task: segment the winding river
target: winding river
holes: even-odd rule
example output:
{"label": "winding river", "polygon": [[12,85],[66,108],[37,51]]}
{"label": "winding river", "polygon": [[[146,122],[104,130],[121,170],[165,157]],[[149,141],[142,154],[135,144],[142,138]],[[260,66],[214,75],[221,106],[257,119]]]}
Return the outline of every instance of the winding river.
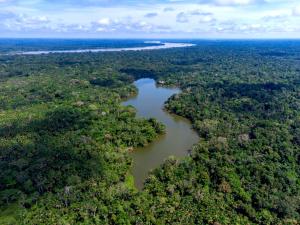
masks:
{"label": "winding river", "polygon": [[135,179],[135,184],[138,189],[142,189],[145,180],[150,170],[157,168],[160,165],[170,156],[182,157],[187,155],[189,150],[198,140],[198,136],[196,132],[191,129],[191,123],[185,118],[171,114],[163,110],[163,106],[169,97],[180,92],[180,89],[176,88],[168,88],[156,86],[156,82],[152,79],[140,79],[134,82],[139,91],[138,95],[123,102],[123,105],[133,105],[137,110],[137,116],[144,118],[154,118],[166,125],[166,133],[150,144],[148,146],[135,149],[132,154],[134,164],[132,169],[132,173]]}

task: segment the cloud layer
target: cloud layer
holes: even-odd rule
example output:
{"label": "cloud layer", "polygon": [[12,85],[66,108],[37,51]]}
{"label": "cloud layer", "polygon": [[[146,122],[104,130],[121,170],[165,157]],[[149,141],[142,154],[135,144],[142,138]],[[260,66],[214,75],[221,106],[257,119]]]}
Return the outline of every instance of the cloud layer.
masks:
{"label": "cloud layer", "polygon": [[143,1],[133,0],[129,1],[121,0],[88,0],[82,1],[74,0],[0,0],[0,37],[96,37],[101,38],[105,37],[133,38],[131,37],[152,38],[227,38],[300,38],[300,6],[297,0],[147,0]]}

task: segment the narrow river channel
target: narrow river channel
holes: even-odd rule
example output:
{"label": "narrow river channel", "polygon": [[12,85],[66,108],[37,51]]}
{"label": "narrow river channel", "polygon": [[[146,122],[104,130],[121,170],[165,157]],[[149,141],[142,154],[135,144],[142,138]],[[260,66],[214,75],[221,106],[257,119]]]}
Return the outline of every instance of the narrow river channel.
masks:
{"label": "narrow river channel", "polygon": [[160,137],[149,145],[145,147],[137,148],[131,153],[134,163],[132,170],[133,175],[135,180],[135,184],[138,189],[142,189],[145,180],[150,170],[157,168],[170,156],[182,157],[187,155],[190,148],[197,142],[199,138],[196,132],[191,129],[191,123],[186,119],[167,112],[163,110],[164,103],[168,100],[168,98],[175,94],[180,93],[180,89],[160,87],[156,86],[156,82],[152,79],[140,79],[134,82],[139,91],[138,95],[123,102],[123,105],[133,105],[137,110],[137,116],[145,118],[155,118],[166,126],[166,134]]}

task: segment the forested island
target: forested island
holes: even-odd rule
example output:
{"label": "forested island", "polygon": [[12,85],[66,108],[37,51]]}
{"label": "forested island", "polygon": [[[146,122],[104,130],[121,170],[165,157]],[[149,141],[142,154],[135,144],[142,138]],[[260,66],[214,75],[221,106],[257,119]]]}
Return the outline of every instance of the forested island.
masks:
{"label": "forested island", "polygon": [[[31,55],[0,55],[0,225],[76,224],[206,224],[210,225],[257,224],[299,224],[300,217],[300,40],[275,41],[210,41],[191,40],[182,42],[196,44],[192,47],[150,51]],[[164,163],[149,174],[141,191],[136,189],[131,171],[132,161],[130,154],[132,149],[148,145],[165,132],[165,126],[154,118],[149,119],[136,117],[136,108],[120,104],[139,91],[132,83],[139,78],[152,78],[165,87],[177,87],[182,90],[180,94],[173,95],[165,104],[165,110],[189,119],[199,136],[199,142],[195,144],[185,158],[169,157]],[[19,47],[9,43],[2,43],[0,52],[19,51]],[[20,50],[37,50],[34,45]],[[127,47],[137,44],[130,42]],[[90,47],[94,47],[95,43],[90,43]]]}

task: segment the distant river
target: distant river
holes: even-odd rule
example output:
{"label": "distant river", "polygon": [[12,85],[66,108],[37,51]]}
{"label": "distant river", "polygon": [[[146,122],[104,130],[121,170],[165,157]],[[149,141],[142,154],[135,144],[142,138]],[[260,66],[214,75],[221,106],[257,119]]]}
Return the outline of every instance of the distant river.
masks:
{"label": "distant river", "polygon": [[93,53],[102,52],[113,52],[132,51],[152,50],[162,49],[177,48],[196,46],[194,45],[196,44],[184,43],[163,43],[160,45],[141,47],[119,48],[108,48],[88,49],[68,50],[59,50],[39,51],[28,51],[11,53],[8,55],[38,55],[56,53],[84,53],[89,52]]}
{"label": "distant river", "polygon": [[180,93],[180,89],[172,88],[158,87],[153,79],[139,79],[134,83],[139,90],[139,92],[137,96],[126,101],[122,105],[133,105],[137,110],[137,116],[144,118],[155,118],[166,126],[166,134],[161,136],[156,140],[147,146],[146,147],[136,148],[132,154],[134,164],[132,169],[132,173],[135,179],[136,188],[141,189],[149,171],[158,167],[170,156],[182,157],[187,155],[189,150],[192,146],[194,144],[198,142],[199,138],[196,132],[191,129],[191,123],[185,118],[171,114],[163,110],[164,102],[174,94]]}

